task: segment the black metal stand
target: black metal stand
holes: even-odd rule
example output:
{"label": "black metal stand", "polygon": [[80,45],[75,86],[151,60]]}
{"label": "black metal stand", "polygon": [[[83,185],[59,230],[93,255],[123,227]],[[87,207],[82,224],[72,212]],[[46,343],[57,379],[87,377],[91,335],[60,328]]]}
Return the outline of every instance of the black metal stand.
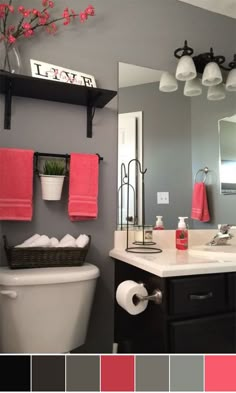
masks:
{"label": "black metal stand", "polygon": [[130,187],[131,188],[133,192],[134,202],[134,217],[130,216],[128,216],[126,217],[126,221],[130,222],[133,221],[133,226],[137,224],[137,220],[136,201],[136,195],[135,188],[129,183],[128,182],[128,178],[126,168],[124,163],[122,163],[121,166],[121,171],[120,184],[121,184],[118,190],[118,204],[119,202],[119,194],[120,196],[120,229],[123,230],[123,191],[125,187],[129,188]]}
{"label": "black metal stand", "polygon": [[[157,243],[151,241],[146,242],[145,239],[145,191],[144,176],[147,170],[142,171],[141,165],[140,161],[136,159],[129,160],[128,167],[127,180],[127,184],[130,184],[130,167],[133,161],[138,168],[138,169],[141,175],[142,181],[142,242],[136,241],[132,244],[137,245],[133,247],[129,247],[129,220],[127,219],[126,228],[127,231],[126,236],[126,250],[127,252],[136,253],[140,253],[144,254],[151,253],[161,253],[162,251],[161,249],[154,247],[149,247],[151,246],[156,244]],[[127,189],[127,217],[128,219],[129,215],[129,186]]]}

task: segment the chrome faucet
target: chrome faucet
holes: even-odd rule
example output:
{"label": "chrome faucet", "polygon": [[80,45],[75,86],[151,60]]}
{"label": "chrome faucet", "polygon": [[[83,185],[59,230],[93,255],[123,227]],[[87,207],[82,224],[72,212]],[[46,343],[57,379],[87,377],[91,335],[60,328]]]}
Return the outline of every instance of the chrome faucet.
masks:
{"label": "chrome faucet", "polygon": [[233,235],[230,233],[229,232],[231,228],[231,225],[227,224],[225,224],[219,226],[219,231],[209,243],[206,244],[209,245],[214,246],[223,245],[227,245],[228,240],[232,239]]}

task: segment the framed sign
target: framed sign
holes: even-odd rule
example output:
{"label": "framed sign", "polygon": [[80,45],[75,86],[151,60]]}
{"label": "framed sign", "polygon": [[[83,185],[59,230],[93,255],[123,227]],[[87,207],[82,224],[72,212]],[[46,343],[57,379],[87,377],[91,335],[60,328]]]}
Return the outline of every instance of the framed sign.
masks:
{"label": "framed sign", "polygon": [[33,77],[56,81],[66,83],[91,87],[91,88],[96,87],[96,82],[94,76],[73,70],[62,67],[47,63],[36,60],[30,59],[31,69],[31,73]]}

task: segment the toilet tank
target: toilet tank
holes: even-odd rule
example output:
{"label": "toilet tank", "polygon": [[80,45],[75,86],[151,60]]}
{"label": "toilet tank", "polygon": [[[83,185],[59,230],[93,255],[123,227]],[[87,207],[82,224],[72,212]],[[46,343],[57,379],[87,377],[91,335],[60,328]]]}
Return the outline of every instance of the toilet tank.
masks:
{"label": "toilet tank", "polygon": [[99,269],[91,264],[86,263],[82,266],[72,267],[29,269],[11,270],[7,268],[0,268],[0,353],[66,353],[79,346],[85,342],[87,330],[97,279],[99,275]]}

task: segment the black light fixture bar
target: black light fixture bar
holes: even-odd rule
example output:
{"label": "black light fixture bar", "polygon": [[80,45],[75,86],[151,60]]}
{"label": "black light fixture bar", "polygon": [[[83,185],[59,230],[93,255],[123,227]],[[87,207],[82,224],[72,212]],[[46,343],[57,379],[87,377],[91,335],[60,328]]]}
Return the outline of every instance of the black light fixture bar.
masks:
{"label": "black light fixture bar", "polygon": [[[215,56],[213,49],[214,48],[210,48],[210,50],[211,51],[192,56],[197,71],[199,74],[203,74],[204,69],[207,64],[211,62],[214,62],[218,64],[220,68],[226,71],[230,71],[235,68],[236,68],[236,53],[234,56],[233,61],[231,61],[228,65],[228,67],[224,65],[225,61],[226,60],[224,56],[220,55]],[[174,52],[174,56],[179,59],[183,56],[188,55],[186,56],[191,56],[195,53],[194,52],[193,48],[189,47],[188,43],[186,39],[182,48],[177,48]]]}

